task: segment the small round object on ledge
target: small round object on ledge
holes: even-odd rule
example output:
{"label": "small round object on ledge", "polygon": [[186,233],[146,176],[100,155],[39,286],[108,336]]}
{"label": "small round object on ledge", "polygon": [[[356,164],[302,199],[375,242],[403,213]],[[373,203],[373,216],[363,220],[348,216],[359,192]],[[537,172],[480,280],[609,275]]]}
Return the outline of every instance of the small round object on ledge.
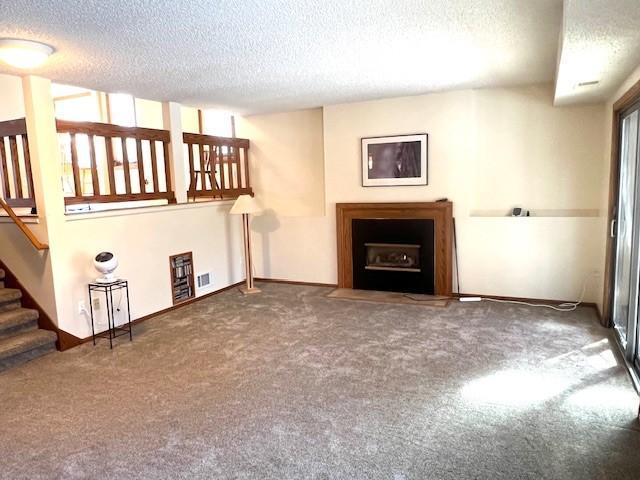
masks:
{"label": "small round object on ledge", "polygon": [[113,273],[118,266],[118,259],[112,252],[100,252],[94,259],[93,264],[97,271],[103,274],[102,276],[96,279],[96,283],[106,283],[104,284],[113,283],[119,279]]}

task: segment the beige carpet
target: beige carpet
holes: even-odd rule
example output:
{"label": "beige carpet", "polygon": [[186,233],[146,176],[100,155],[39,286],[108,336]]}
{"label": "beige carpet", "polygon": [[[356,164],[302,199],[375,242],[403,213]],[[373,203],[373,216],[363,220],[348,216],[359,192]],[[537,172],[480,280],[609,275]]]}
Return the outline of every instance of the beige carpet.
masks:
{"label": "beige carpet", "polygon": [[134,326],[133,342],[118,337],[112,351],[105,340],[60,353],[53,353],[0,373],[0,480],[104,479],[131,480],[379,480],[638,480],[640,469],[640,428],[635,420],[639,401],[616,354],[612,330],[602,329],[592,307],[564,313],[516,305],[450,302],[448,309],[327,299],[328,288],[259,283],[263,293],[247,296],[234,289],[193,303]]}
{"label": "beige carpet", "polygon": [[450,297],[408,293],[387,292],[377,291],[339,288],[334,290],[327,295],[329,298],[333,298],[362,301],[374,302],[391,304],[420,305],[435,307],[448,307]]}

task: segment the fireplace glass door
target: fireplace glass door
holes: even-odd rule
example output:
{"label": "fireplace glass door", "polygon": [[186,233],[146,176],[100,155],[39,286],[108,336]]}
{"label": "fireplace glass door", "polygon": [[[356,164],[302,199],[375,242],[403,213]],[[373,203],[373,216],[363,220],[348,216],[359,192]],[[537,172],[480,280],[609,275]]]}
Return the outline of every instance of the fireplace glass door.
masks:
{"label": "fireplace glass door", "polygon": [[364,268],[367,270],[376,270],[406,272],[420,272],[420,245],[412,244],[371,243],[365,243],[366,251],[366,264]]}
{"label": "fireplace glass door", "polygon": [[352,222],[353,288],[358,289],[410,293],[433,294],[435,278],[434,220],[430,219],[354,219]]}

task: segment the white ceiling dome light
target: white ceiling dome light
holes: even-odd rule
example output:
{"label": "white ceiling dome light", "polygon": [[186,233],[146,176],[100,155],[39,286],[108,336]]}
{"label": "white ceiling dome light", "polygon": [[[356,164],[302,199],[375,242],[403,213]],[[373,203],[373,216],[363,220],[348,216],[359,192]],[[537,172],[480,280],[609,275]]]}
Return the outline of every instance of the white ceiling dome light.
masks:
{"label": "white ceiling dome light", "polygon": [[35,68],[43,64],[54,51],[54,48],[48,45],[34,41],[15,39],[0,39],[0,60],[14,67],[22,69],[30,69]]}

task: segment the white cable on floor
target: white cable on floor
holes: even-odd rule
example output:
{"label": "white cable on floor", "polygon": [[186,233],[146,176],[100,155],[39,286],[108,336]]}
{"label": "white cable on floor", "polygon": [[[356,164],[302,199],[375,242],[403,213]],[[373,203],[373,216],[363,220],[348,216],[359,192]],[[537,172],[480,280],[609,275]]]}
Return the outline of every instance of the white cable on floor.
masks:
{"label": "white cable on floor", "polygon": [[537,304],[514,300],[505,300],[482,297],[482,300],[491,302],[523,305],[527,306],[536,307],[547,308],[563,312],[568,312],[573,311],[583,302],[588,282],[591,278],[597,275],[597,272],[593,272],[584,279],[581,293],[578,302],[568,302],[557,305],[543,304]]}

